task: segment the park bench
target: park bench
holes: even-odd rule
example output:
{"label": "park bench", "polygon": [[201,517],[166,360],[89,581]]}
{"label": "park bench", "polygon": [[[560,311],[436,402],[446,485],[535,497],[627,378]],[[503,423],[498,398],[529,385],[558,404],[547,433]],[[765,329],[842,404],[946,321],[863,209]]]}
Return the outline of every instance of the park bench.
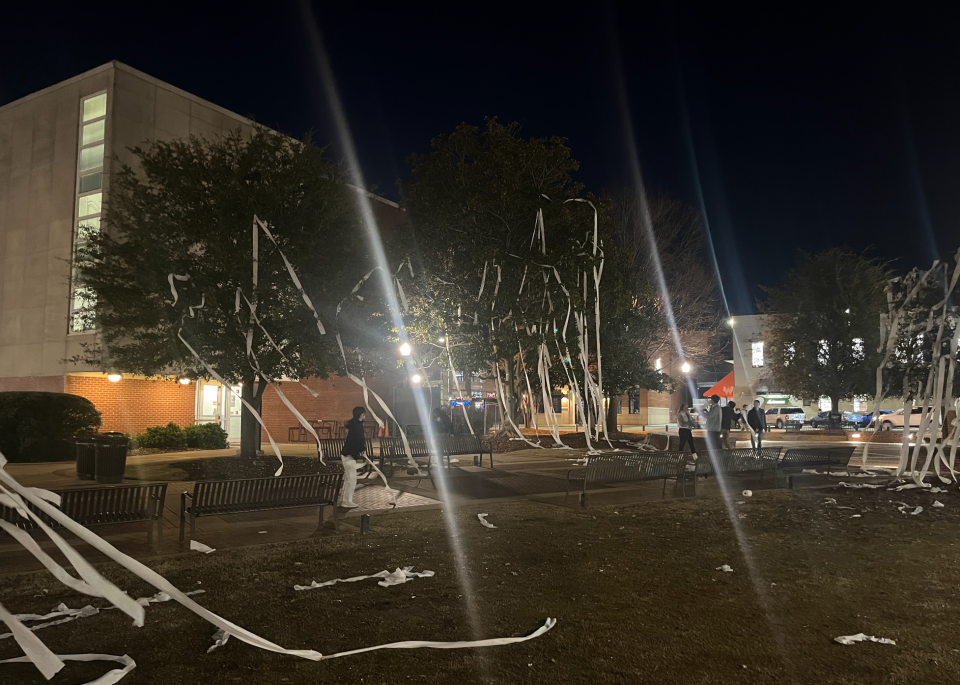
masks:
{"label": "park bench", "polygon": [[[55,491],[61,498],[60,510],[70,518],[85,527],[100,525],[142,522],[147,524],[147,543],[154,546],[154,531],[156,531],[156,547],[162,540],[164,500],[168,483],[141,483],[106,487],[84,487],[59,490]],[[34,519],[25,519],[14,509],[0,505],[0,518],[19,528],[32,530],[38,527]],[[58,523],[28,503],[29,508],[51,527],[61,527]]]}
{"label": "park bench", "polygon": [[[319,444],[322,451],[322,456],[325,461],[332,460],[332,463],[338,463],[341,456],[341,451],[346,441],[346,437],[342,438],[321,438]],[[374,456],[372,441],[371,437],[366,437],[366,454],[372,460]]]}
{"label": "park bench", "polygon": [[490,461],[490,468],[493,469],[493,459],[492,448],[488,447],[484,448],[483,444],[479,436],[472,435],[458,435],[448,436],[441,438],[442,448],[448,460],[448,467],[450,456],[464,456],[475,455],[475,462],[482,467],[483,457],[485,453],[489,455]]}
{"label": "park bench", "polygon": [[[434,456],[439,456],[442,460],[446,456],[448,468],[450,464],[450,456],[472,456],[482,464],[483,454],[489,454],[491,470],[493,466],[493,460],[492,449],[484,447],[479,437],[474,435],[459,435],[437,437],[437,447],[440,454],[434,455],[430,448],[428,441],[422,437],[408,437],[411,454],[415,461],[426,460],[424,464],[429,471]],[[409,463],[402,437],[380,438],[380,468],[388,467],[389,475],[393,474],[395,461]]]}
{"label": "park bench", "polygon": [[[697,477],[715,475],[731,475],[751,473],[760,473],[762,479],[766,470],[775,470],[782,447],[767,447],[758,449],[744,448],[717,450],[711,455],[705,452],[691,465],[687,465],[688,476],[690,471],[694,471],[693,486],[695,496]],[[686,482],[683,486],[685,495]]]}
{"label": "park bench", "polygon": [[849,476],[849,462],[855,450],[855,446],[843,447],[820,447],[787,449],[776,461],[776,470],[775,475],[778,480],[780,472],[788,468],[820,467],[826,466],[828,474],[833,466],[842,466]]}
{"label": "park bench", "polygon": [[189,517],[191,539],[195,534],[196,519],[202,516],[221,515],[314,506],[319,506],[319,526],[323,524],[324,509],[328,505],[332,507],[334,528],[338,528],[336,508],[343,480],[343,470],[333,465],[320,474],[225,480],[196,481],[193,493],[183,492],[181,498],[179,541],[183,542],[186,518]]}
{"label": "park bench", "polygon": [[665,496],[666,482],[672,478],[678,486],[685,477],[685,466],[690,455],[684,452],[649,452],[636,454],[605,454],[588,456],[586,465],[579,476],[572,475],[578,469],[570,469],[567,474],[567,498],[572,486],[579,485],[581,489],[580,500],[581,506],[586,506],[588,486],[592,484],[600,485],[605,484],[638,482],[656,480],[664,480],[662,496]]}

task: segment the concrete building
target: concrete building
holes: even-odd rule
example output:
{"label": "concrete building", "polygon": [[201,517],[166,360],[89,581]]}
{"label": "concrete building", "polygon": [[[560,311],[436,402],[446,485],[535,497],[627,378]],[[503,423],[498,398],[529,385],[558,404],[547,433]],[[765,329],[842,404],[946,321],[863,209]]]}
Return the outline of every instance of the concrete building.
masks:
{"label": "concrete building", "polygon": [[[74,393],[92,399],[103,414],[103,429],[137,433],[149,426],[174,421],[181,425],[205,421],[220,421],[232,436],[239,436],[239,404],[217,383],[203,381],[182,385],[175,379],[146,379],[124,374],[113,383],[101,369],[67,363],[98,335],[73,314],[89,295],[72,280],[72,253],[88,231],[99,230],[102,205],[109,195],[110,175],[119,163],[134,165],[134,157],[128,148],[155,140],[169,140],[193,136],[214,137],[233,130],[252,131],[252,121],[118,62],[112,62],[0,107],[0,391],[33,390]],[[341,419],[349,417],[351,407],[362,403],[362,392],[348,379],[310,380],[306,383],[319,393],[317,399],[298,386],[287,394],[310,416]],[[285,441],[287,428],[297,423],[273,393],[266,393],[263,415],[272,434]],[[396,204],[371,195],[377,217],[383,226],[395,226],[404,216]],[[389,401],[391,388],[380,383],[373,387]]]}

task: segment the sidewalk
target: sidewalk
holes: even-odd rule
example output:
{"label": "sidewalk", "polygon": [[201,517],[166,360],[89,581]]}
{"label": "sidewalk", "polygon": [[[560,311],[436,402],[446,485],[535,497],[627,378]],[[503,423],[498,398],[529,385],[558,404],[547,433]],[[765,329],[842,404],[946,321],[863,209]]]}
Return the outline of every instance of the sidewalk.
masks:
{"label": "sidewalk", "polygon": [[[399,468],[389,481],[392,488],[400,491],[394,507],[379,478],[374,475],[360,482],[355,498],[360,508],[340,514],[340,534],[357,533],[361,514],[372,514],[376,519],[401,515],[403,511],[440,507],[444,501],[454,507],[477,501],[504,501],[529,499],[559,506],[579,508],[578,491],[567,496],[567,474],[584,455],[584,450],[530,449],[494,455],[495,469],[474,466],[468,456],[447,469],[432,469],[432,477],[409,476]],[[93,531],[124,552],[141,560],[189,552],[189,527],[184,545],[178,543],[180,493],[193,490],[193,481],[183,480],[176,463],[196,459],[215,459],[235,456],[236,449],[135,456],[128,461],[127,481],[168,481],[164,513],[163,541],[156,552],[146,545],[146,525],[128,524],[98,526]],[[323,527],[319,525],[317,507],[198,518],[196,540],[217,549],[333,536],[332,512],[328,506]],[[6,469],[24,485],[52,489],[95,485],[77,478],[73,462],[38,464],[8,464]],[[590,505],[615,505],[660,500],[663,484],[656,482],[591,487]],[[8,537],[0,534],[0,574],[39,569],[41,565]],[[754,475],[728,478],[727,489],[732,492],[773,488],[775,482],[768,476],[763,480]],[[795,487],[821,487],[839,482],[843,478],[796,474],[793,480]],[[697,497],[711,497],[722,493],[716,478],[698,483]],[[896,455],[884,456],[871,447],[871,465],[881,466],[896,462]],[[280,445],[284,457],[313,451],[305,445]],[[82,543],[77,546],[88,558],[96,560],[101,556]],[[63,562],[51,541],[40,545]],[[859,465],[862,446],[851,460],[851,465]],[[666,497],[680,496],[668,484]],[[770,441],[769,445],[789,447],[794,444]],[[748,442],[740,441],[738,447],[750,446]]]}

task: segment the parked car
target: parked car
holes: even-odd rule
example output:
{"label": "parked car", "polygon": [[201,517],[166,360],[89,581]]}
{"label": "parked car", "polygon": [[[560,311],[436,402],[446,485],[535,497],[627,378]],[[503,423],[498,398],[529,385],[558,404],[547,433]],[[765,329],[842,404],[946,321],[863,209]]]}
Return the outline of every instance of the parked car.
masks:
{"label": "parked car", "polygon": [[798,421],[802,424],[806,419],[804,411],[800,408],[792,407],[778,407],[776,408],[771,408],[766,411],[766,422],[768,427],[774,427],[781,429],[785,427],[787,421]]}
{"label": "parked car", "polygon": [[[856,424],[858,428],[864,428],[868,427],[871,423],[873,419],[873,412],[866,412],[860,414],[860,418]],[[892,413],[892,410],[880,410],[879,414],[881,417]]]}
{"label": "parked car", "polygon": [[[899,409],[891,412],[880,417],[880,428],[883,430],[890,430],[894,428],[904,428],[904,413],[903,409]],[[913,407],[910,413],[909,426],[913,428],[919,428],[923,411],[922,407]],[[875,427],[872,419],[869,424],[869,427]]]}
{"label": "parked car", "polygon": [[[842,426],[858,426],[862,419],[862,415],[854,412],[844,411],[842,414]],[[828,426],[829,422],[829,416],[832,412],[821,412],[810,420],[811,427],[816,428],[822,428]]]}

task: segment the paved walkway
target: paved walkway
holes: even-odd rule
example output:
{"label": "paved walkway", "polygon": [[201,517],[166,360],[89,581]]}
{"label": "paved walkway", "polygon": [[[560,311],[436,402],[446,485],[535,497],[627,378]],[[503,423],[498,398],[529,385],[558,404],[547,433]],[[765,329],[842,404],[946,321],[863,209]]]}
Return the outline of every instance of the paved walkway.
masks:
{"label": "paved walkway", "polygon": [[[583,450],[530,449],[494,455],[495,469],[474,466],[468,457],[446,469],[434,469],[430,477],[409,476],[399,469],[389,484],[400,492],[394,503],[376,476],[361,481],[355,499],[361,507],[341,514],[340,534],[356,533],[362,513],[384,516],[399,515],[405,510],[440,507],[444,501],[453,506],[470,501],[531,499],[560,506],[579,507],[576,491],[567,497],[567,473],[583,455]],[[189,552],[188,542],[182,545],[178,541],[180,493],[192,490],[194,482],[181,480],[184,472],[177,469],[178,462],[236,456],[237,449],[132,456],[128,462],[127,477],[131,480],[167,480],[168,486],[164,512],[164,538],[157,551],[147,547],[145,526],[131,524],[100,526],[93,530],[123,551],[141,559]],[[196,540],[217,549],[336,535],[329,506],[324,523],[320,526],[317,507],[198,518]],[[91,485],[78,479],[72,462],[38,464],[10,464],[5,468],[25,485],[53,489]],[[622,504],[661,499],[662,482],[591,488],[590,505]],[[0,535],[0,574],[40,568],[36,561],[6,535]],[[870,449],[870,466],[893,466],[898,462],[898,445],[873,445]],[[754,475],[729,478],[729,490],[774,488],[769,473],[763,481]],[[842,480],[838,477],[801,475],[794,477],[795,487],[822,486]],[[285,456],[312,456],[312,448],[303,444],[284,445],[280,449]],[[720,494],[716,478],[698,485],[699,497]],[[78,547],[89,559],[98,560],[99,554],[80,543]],[[769,446],[810,446],[808,442],[796,443],[768,441]],[[41,545],[56,558],[59,553],[49,541]],[[850,464],[859,465],[863,447],[859,446]],[[678,496],[668,485],[666,497]],[[738,447],[750,446],[748,442],[739,441]]]}

